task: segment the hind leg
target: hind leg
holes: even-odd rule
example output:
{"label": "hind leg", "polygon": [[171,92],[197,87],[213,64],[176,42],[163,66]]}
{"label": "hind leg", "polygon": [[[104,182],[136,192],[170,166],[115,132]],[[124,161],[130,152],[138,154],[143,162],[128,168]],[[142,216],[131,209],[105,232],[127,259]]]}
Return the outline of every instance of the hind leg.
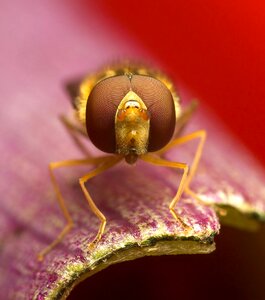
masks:
{"label": "hind leg", "polygon": [[80,138],[81,137],[89,138],[84,127],[78,126],[65,116],[61,114],[60,119],[60,120],[64,126],[74,142],[82,153],[87,157],[89,157],[91,156],[89,152]]}

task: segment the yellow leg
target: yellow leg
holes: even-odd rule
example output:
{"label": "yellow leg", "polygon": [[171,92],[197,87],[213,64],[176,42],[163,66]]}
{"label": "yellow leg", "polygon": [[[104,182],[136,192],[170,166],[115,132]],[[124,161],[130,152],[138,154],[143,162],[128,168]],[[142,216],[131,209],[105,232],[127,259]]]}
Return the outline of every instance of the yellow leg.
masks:
{"label": "yellow leg", "polygon": [[190,183],[194,176],[197,170],[199,162],[201,157],[204,144],[205,144],[206,136],[207,135],[205,130],[199,130],[201,131],[197,131],[185,136],[177,138],[173,140],[166,146],[162,149],[156,152],[154,152],[160,156],[162,156],[170,149],[174,147],[191,141],[195,139],[199,139],[199,143],[194,156],[187,179],[185,186],[185,192],[189,192],[190,191],[189,187]]}
{"label": "yellow leg", "polygon": [[61,121],[67,130],[67,131],[72,138],[74,142],[78,147],[83,154],[87,157],[90,157],[90,153],[89,152],[84,145],[79,137],[82,136],[88,138],[88,137],[84,128],[83,127],[79,127],[75,124],[71,122],[68,118],[63,115],[59,117]]}
{"label": "yellow leg", "polygon": [[56,194],[56,198],[59,204],[61,211],[62,211],[67,223],[63,230],[60,233],[55,240],[38,254],[38,258],[39,260],[43,260],[44,256],[48,253],[59,243],[60,243],[67,233],[70,231],[74,224],[72,219],[67,208],[54,174],[54,169],[56,169],[62,167],[68,167],[89,164],[95,164],[99,165],[104,163],[109,160],[113,158],[109,156],[103,156],[105,157],[92,158],[88,159],[70,160],[63,161],[57,162],[53,162],[49,164],[49,168],[51,180]]}
{"label": "yellow leg", "polygon": [[[156,165],[170,167],[174,168],[183,169],[183,173],[176,196],[174,197],[169,206],[170,211],[176,220],[186,227],[188,227],[175,212],[175,208],[182,195],[184,191],[194,197],[202,203],[198,196],[189,189],[189,185],[194,176],[197,169],[202,152],[206,137],[206,130],[201,130],[190,134],[186,136],[177,138],[170,142],[169,144],[159,151],[153,153],[160,156],[158,157],[151,155],[145,155],[140,158],[148,162]],[[163,154],[173,147],[186,143],[197,138],[199,139],[199,143],[190,168],[189,168],[187,164],[183,163],[176,162],[172,162],[162,158]]]}
{"label": "yellow leg", "polygon": [[98,208],[92,199],[86,187],[85,188],[85,183],[90,179],[110,168],[123,159],[119,156],[115,156],[111,158],[113,159],[107,161],[103,164],[98,167],[79,179],[79,182],[84,194],[87,201],[92,211],[99,219],[101,223],[97,234],[93,241],[88,245],[88,249],[91,250],[95,247],[100,240],[104,231],[106,224],[106,218],[104,215]]}
{"label": "yellow leg", "polygon": [[181,218],[179,217],[175,211],[175,207],[177,203],[180,199],[185,187],[187,179],[189,169],[188,165],[184,163],[174,162],[169,161],[162,158],[159,158],[155,156],[150,154],[146,154],[146,155],[141,156],[141,159],[147,162],[158,166],[162,166],[174,168],[181,169],[183,170],[183,174],[180,182],[178,190],[175,196],[171,202],[169,206],[169,209],[174,218],[179,222],[187,229],[189,226],[183,222]]}
{"label": "yellow leg", "polygon": [[176,124],[176,126],[173,138],[174,139],[180,136],[185,127],[188,123],[192,117],[198,106],[198,102],[195,100],[194,100],[190,102],[190,104],[186,107],[185,107],[181,114],[178,118]]}
{"label": "yellow leg", "polygon": [[[196,150],[193,160],[191,164],[190,170],[185,183],[184,192],[186,193],[195,199],[200,203],[204,205],[210,206],[214,206],[214,205],[207,203],[201,199],[200,198],[199,196],[190,189],[190,184],[197,170],[201,157],[206,138],[207,134],[205,130],[201,130],[192,133],[188,135],[174,139],[169,144],[159,151],[154,152],[160,156],[162,156],[170,149],[174,147],[191,141],[195,139],[199,139],[199,143]],[[220,215],[226,215],[226,211],[223,209],[215,207],[215,208]]]}

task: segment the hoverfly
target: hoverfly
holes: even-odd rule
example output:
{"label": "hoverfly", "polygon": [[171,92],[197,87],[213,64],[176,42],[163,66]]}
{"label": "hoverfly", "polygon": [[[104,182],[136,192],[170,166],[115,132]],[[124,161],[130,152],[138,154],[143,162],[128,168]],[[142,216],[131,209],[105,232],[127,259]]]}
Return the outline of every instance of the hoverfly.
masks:
{"label": "hoverfly", "polygon": [[[62,167],[86,165],[92,165],[96,167],[79,179],[79,184],[92,211],[100,221],[98,232],[89,247],[91,250],[100,241],[106,225],[106,218],[96,205],[85,185],[87,181],[115,165],[124,159],[128,164],[133,164],[139,159],[155,165],[179,169],[183,171],[180,183],[176,194],[169,205],[169,209],[174,218],[184,226],[188,227],[177,214],[174,208],[184,192],[198,199],[197,195],[189,189],[189,185],[194,176],[198,166],[206,136],[206,130],[200,130],[184,136],[179,136],[197,106],[193,101],[190,106],[183,110],[178,96],[171,80],[161,72],[127,63],[123,65],[116,65],[102,70],[97,73],[84,77],[79,84],[70,86],[72,101],[78,124],[70,122],[65,116],[61,119],[78,146],[86,154],[86,159],[68,160],[50,163],[49,168],[51,178],[59,204],[67,223],[56,239],[39,254],[38,258],[42,260],[45,255],[58,244],[71,229],[74,223],[67,208],[54,174],[54,170]],[[164,158],[164,154],[171,148],[198,138],[199,142],[191,166],[185,163],[170,161]],[[101,157],[91,157],[77,136],[86,136],[99,149],[108,154]]]}

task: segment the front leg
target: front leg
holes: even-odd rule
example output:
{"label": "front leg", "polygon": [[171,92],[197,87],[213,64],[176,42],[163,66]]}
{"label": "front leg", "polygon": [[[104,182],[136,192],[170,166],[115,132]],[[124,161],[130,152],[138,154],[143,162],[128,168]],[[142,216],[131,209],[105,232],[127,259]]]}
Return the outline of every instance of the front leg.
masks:
{"label": "front leg", "polygon": [[150,154],[148,154],[141,156],[142,160],[157,166],[161,166],[179,169],[183,170],[183,174],[176,194],[174,198],[172,200],[169,205],[169,209],[174,218],[186,229],[189,229],[190,225],[189,227],[178,215],[175,210],[175,208],[179,200],[180,200],[184,190],[187,183],[188,174],[189,168],[187,164],[183,163],[176,162],[172,162],[162,158],[160,158]]}
{"label": "front leg", "polygon": [[73,227],[74,223],[66,205],[59,186],[54,173],[54,170],[58,168],[67,167],[86,165],[101,165],[113,158],[109,156],[105,156],[103,157],[99,157],[87,159],[68,160],[57,162],[53,162],[49,164],[49,170],[51,179],[59,206],[61,210],[66,221],[66,225],[65,226],[52,243],[42,250],[38,255],[38,260],[42,261],[47,254],[57,245],[61,242],[66,235]]}
{"label": "front leg", "polygon": [[158,156],[163,157],[166,152],[172,148],[189,142],[195,139],[199,139],[199,143],[195,152],[195,154],[191,164],[190,170],[188,174],[184,189],[184,192],[189,195],[193,198],[198,202],[204,205],[210,206],[214,206],[214,208],[220,215],[225,216],[227,211],[223,209],[215,206],[212,204],[207,203],[203,200],[194,192],[190,189],[190,185],[192,180],[196,173],[202,154],[204,145],[206,140],[207,134],[205,130],[200,130],[187,135],[182,137],[177,138],[173,140],[166,146],[162,149],[154,153],[160,155]]}
{"label": "front leg", "polygon": [[172,148],[189,142],[195,139],[199,139],[199,143],[196,150],[193,160],[191,164],[188,176],[185,184],[184,191],[189,194],[190,188],[190,184],[197,170],[201,157],[206,138],[207,134],[205,130],[201,130],[192,133],[188,135],[181,137],[179,137],[173,140],[167,145],[162,149],[154,153],[157,154],[161,157],[163,157],[166,152]]}
{"label": "front leg", "polygon": [[98,232],[93,241],[88,245],[88,249],[91,250],[97,245],[101,238],[105,228],[106,224],[106,218],[96,205],[92,198],[91,197],[85,185],[86,182],[90,179],[96,176],[110,168],[115,165],[122,160],[122,157],[118,156],[114,156],[96,168],[92,170],[87,174],[79,179],[79,183],[86,199],[92,212],[97,216],[100,221],[100,225],[98,231]]}

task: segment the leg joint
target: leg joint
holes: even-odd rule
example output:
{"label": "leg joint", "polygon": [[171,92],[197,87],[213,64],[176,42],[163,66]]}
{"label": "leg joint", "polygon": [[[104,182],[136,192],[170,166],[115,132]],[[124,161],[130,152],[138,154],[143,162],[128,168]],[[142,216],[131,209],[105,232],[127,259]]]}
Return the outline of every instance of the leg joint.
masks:
{"label": "leg joint", "polygon": [[49,168],[49,170],[53,170],[55,167],[56,163],[54,162],[50,162],[48,166]]}
{"label": "leg joint", "polygon": [[100,219],[102,222],[102,223],[106,224],[107,219],[106,218],[103,214],[101,214]]}
{"label": "leg joint", "polygon": [[74,224],[73,219],[72,221],[72,217],[68,222],[67,226],[69,229],[69,230],[73,228]]}
{"label": "leg joint", "polygon": [[203,129],[201,130],[196,131],[190,134],[193,135],[197,135],[197,137],[200,137],[204,139],[207,137],[207,131]]}

